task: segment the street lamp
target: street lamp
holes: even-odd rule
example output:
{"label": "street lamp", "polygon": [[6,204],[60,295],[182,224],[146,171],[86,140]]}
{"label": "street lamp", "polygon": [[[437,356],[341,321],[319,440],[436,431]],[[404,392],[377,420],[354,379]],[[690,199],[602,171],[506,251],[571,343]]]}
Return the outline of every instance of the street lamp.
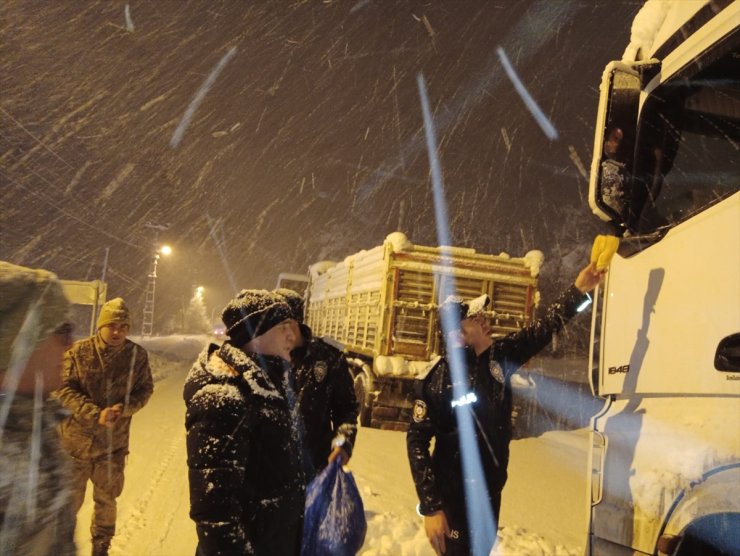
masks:
{"label": "street lamp", "polygon": [[161,255],[169,255],[173,251],[169,245],[164,245],[159,248],[155,249],[152,260],[151,269],[147,277],[147,285],[143,315],[142,328],[142,336],[152,336],[154,317],[154,304],[158,261]]}

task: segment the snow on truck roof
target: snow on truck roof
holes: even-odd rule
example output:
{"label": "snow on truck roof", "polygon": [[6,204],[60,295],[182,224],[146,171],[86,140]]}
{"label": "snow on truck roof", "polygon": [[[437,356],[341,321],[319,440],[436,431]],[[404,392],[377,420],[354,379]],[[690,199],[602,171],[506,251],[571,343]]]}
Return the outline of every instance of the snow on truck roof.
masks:
{"label": "snow on truck roof", "polygon": [[404,233],[396,231],[386,236],[384,243],[391,243],[393,247],[394,251],[402,251],[412,249],[413,245]]}
{"label": "snow on truck roof", "polygon": [[513,258],[508,253],[502,252],[497,255],[478,254],[475,249],[466,247],[445,246],[441,247],[414,245],[403,232],[394,232],[386,236],[383,245],[377,246],[367,250],[361,250],[345,257],[341,262],[337,262],[328,260],[320,261],[309,266],[309,273],[313,280],[335,267],[344,265],[348,266],[355,262],[367,259],[368,255],[372,256],[387,245],[391,247],[392,253],[417,252],[436,252],[445,249],[453,256],[468,256],[479,255],[483,257],[494,257],[507,260],[515,259],[521,261],[524,267],[529,269],[531,277],[538,276],[545,257],[541,250],[532,250],[528,252],[521,258]]}
{"label": "snow on truck roof", "polygon": [[680,28],[703,8],[709,4],[708,0],[647,0],[633,20],[630,42],[622,57],[622,61],[626,63],[648,59],[654,56],[658,49],[670,39],[676,31]]}

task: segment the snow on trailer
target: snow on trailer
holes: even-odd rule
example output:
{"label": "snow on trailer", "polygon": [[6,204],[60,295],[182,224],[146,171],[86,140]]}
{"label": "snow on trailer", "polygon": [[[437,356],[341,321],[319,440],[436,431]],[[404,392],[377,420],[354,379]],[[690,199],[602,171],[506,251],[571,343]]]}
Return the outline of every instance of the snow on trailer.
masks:
{"label": "snow on trailer", "polygon": [[410,396],[413,379],[435,362],[441,350],[437,312],[440,297],[453,292],[467,299],[486,293],[493,300],[485,314],[490,320],[494,335],[504,335],[530,324],[538,300],[537,281],[544,255],[535,250],[521,258],[477,253],[474,249],[455,247],[429,247],[412,244],[400,231],[386,237],[382,245],[350,255],[339,263],[322,262],[311,266],[306,303],[306,321],[317,336],[328,336],[342,343],[347,353],[358,399],[361,404],[360,421],[362,425],[395,430],[406,430],[412,406]]}

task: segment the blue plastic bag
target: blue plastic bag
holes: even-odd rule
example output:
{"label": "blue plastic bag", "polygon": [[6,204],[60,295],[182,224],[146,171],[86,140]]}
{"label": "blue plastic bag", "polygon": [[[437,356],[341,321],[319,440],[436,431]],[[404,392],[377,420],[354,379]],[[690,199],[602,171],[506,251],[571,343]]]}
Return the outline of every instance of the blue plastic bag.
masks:
{"label": "blue plastic bag", "polygon": [[362,500],[354,479],[351,473],[343,471],[338,457],[320,473],[307,487],[301,556],[353,556],[360,550],[365,538],[367,527]]}

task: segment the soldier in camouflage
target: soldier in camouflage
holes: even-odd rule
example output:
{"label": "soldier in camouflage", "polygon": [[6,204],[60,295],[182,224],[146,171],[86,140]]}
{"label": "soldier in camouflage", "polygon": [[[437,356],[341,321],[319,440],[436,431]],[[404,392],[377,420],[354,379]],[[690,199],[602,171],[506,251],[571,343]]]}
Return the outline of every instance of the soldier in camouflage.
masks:
{"label": "soldier in camouflage", "polygon": [[125,460],[129,450],[129,432],[132,416],[146,404],[153,392],[153,381],[146,351],[139,345],[127,339],[130,328],[130,311],[120,297],[103,304],[97,323],[97,335],[77,342],[66,354],[61,387],[57,392],[58,399],[71,414],[60,427],[63,444],[73,460],[73,508],[76,514],[83,503],[88,480],[92,481],[95,507],[91,527],[94,556],[101,556],[107,553],[115,532],[117,509],[116,500],[123,490]]}

